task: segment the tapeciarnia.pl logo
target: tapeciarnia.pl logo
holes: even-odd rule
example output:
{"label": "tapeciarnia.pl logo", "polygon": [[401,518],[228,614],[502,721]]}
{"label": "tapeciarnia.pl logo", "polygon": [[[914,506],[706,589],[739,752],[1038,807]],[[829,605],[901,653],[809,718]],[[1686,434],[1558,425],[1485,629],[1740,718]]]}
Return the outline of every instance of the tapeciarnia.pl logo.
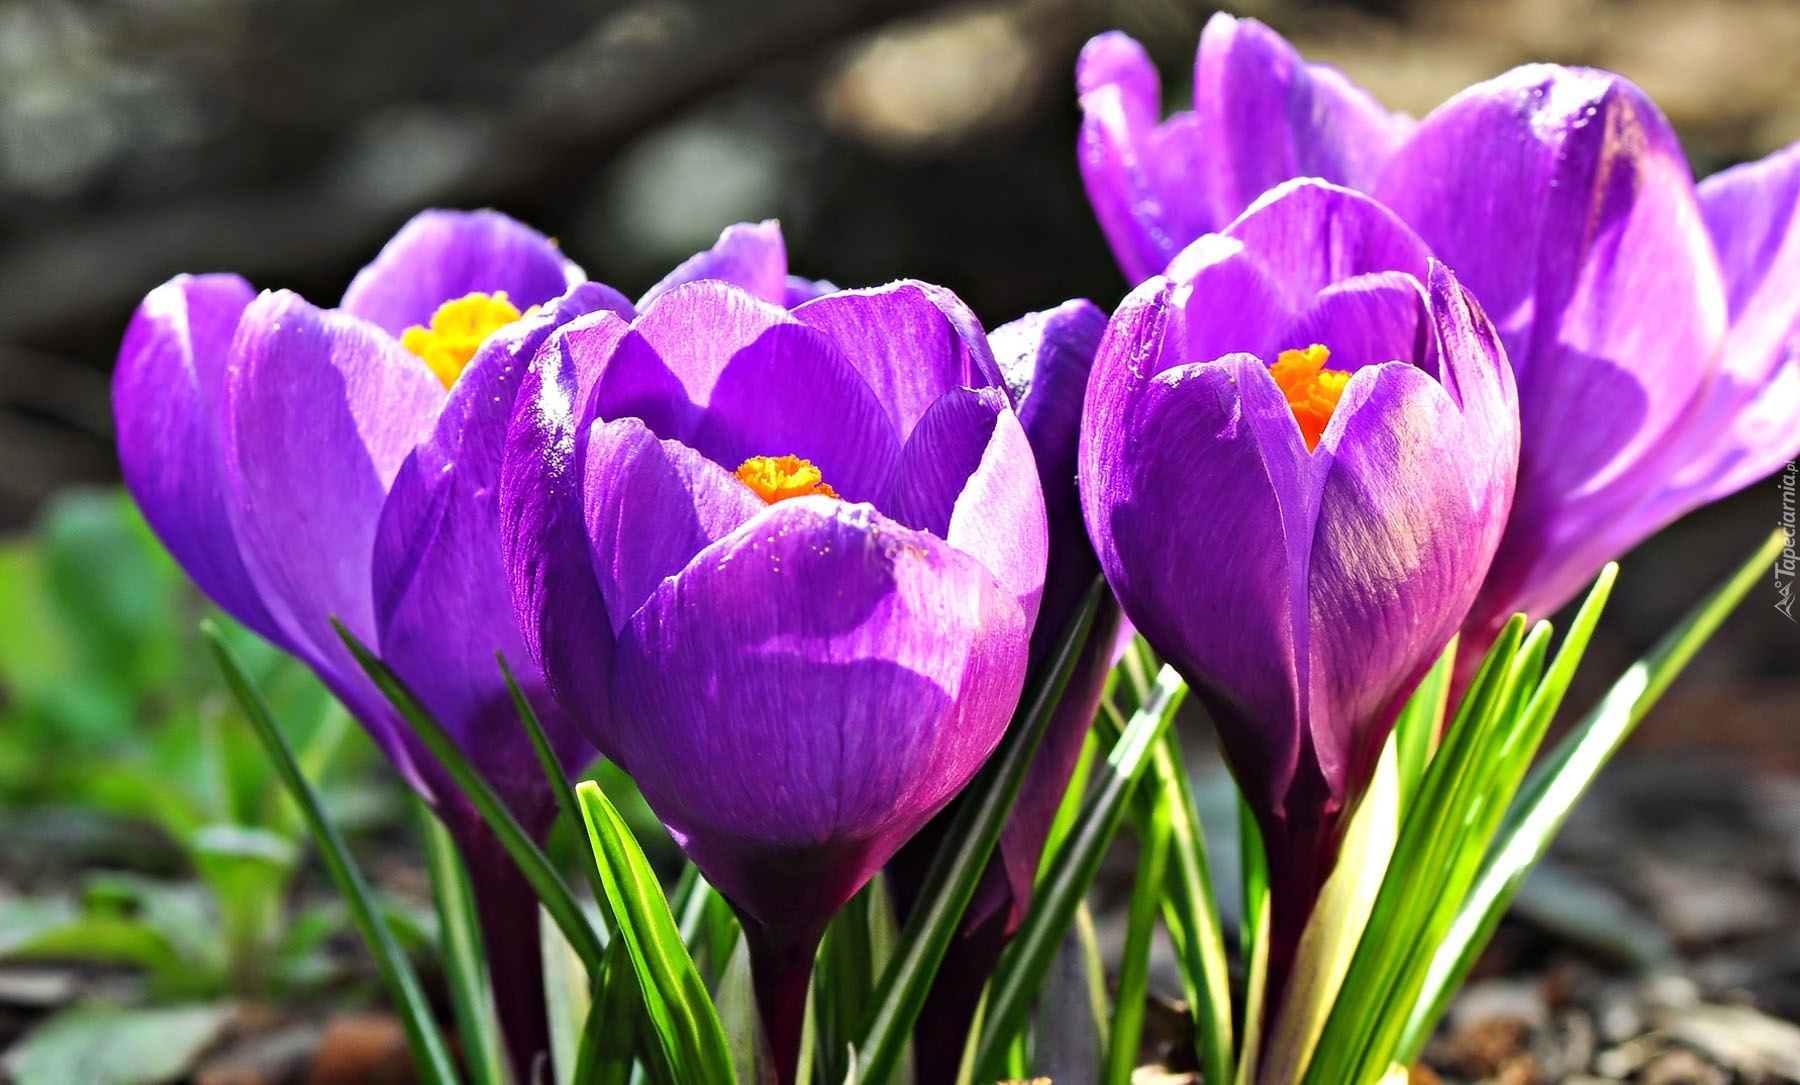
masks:
{"label": "tapeciarnia.pl logo", "polygon": [[1786,536],[1786,545],[1775,565],[1776,609],[1791,621],[1800,622],[1795,613],[1795,582],[1800,566],[1796,553],[1796,461],[1790,461],[1779,478],[1782,494],[1780,525]]}

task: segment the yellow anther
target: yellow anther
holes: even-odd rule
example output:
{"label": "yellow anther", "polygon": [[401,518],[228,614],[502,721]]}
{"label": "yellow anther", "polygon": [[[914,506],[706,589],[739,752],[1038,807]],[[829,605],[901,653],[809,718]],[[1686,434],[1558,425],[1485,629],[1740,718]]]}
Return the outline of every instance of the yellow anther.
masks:
{"label": "yellow anther", "polygon": [[521,318],[523,314],[509,302],[504,290],[491,295],[477,291],[444,303],[432,314],[429,328],[415,325],[404,330],[401,339],[402,345],[425,361],[447,389],[453,386],[480,346],[494,331]]}

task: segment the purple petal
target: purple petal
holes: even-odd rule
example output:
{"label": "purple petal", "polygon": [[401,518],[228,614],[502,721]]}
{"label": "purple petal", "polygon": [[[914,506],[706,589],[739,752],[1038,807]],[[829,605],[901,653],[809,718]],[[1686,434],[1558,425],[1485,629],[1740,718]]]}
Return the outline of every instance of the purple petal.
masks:
{"label": "purple petal", "polygon": [[428,326],[432,315],[442,304],[474,292],[504,293],[519,310],[552,300],[586,276],[566,258],[548,237],[492,209],[470,212],[431,210],[416,215],[392,238],[374,260],[353,279],[340,304],[341,309],[370,321],[395,337],[411,326]]}
{"label": "purple petal", "polygon": [[226,377],[223,434],[239,536],[249,568],[290,633],[329,656],[339,642],[327,619],[336,616],[365,643],[376,643],[370,579],[371,558],[379,511],[402,461],[430,429],[446,397],[442,386],[424,363],[369,324],[348,315],[316,309],[293,294],[280,292],[260,296],[245,310],[233,347],[233,361]]}
{"label": "purple petal", "polygon": [[605,362],[585,422],[595,417],[607,420],[623,417],[640,417],[660,438],[690,440],[721,375],[736,356],[747,350],[773,328],[795,323],[784,309],[717,281],[703,281],[676,286],[645,310]]}
{"label": "purple petal", "polygon": [[1203,198],[1183,192],[1184,182],[1192,177],[1199,142],[1191,114],[1182,114],[1159,128],[1162,103],[1159,74],[1140,44],[1117,31],[1100,35],[1087,42],[1077,63],[1077,82],[1083,116],[1077,155],[1089,198],[1127,280],[1135,284],[1159,273],[1178,250],[1214,225]]}
{"label": "purple petal", "polygon": [[787,279],[786,289],[781,302],[784,307],[791,309],[826,294],[837,292],[839,288],[828,280],[816,280],[790,275]]}
{"label": "purple petal", "polygon": [[990,334],[990,343],[1015,395],[1019,419],[1030,443],[1043,492],[1049,545],[1043,604],[1033,638],[1033,667],[1038,665],[1057,641],[1099,569],[1082,518],[1075,482],[1082,407],[1093,359],[1106,325],[1106,315],[1088,300],[1074,300],[1052,309],[1028,315]]}
{"label": "purple petal", "polygon": [[825,482],[848,501],[869,500],[886,492],[900,454],[900,443],[887,413],[866,381],[825,336],[806,326],[791,323],[775,326],[732,359],[712,389],[710,400],[692,432],[692,447],[730,470],[754,456],[795,455],[812,462],[822,471]]}
{"label": "purple petal", "polygon": [[537,352],[521,381],[507,437],[499,485],[501,550],[519,630],[530,658],[538,664],[557,699],[600,750],[611,757],[609,679],[614,637],[589,550],[582,501],[582,458],[578,419],[599,371],[628,331],[628,324],[608,311],[576,319],[553,334]]}
{"label": "purple petal", "polygon": [[1684,440],[1686,450],[1670,488],[1653,505],[1634,517],[1645,534],[1693,507],[1728,494],[1773,471],[1800,451],[1800,427],[1782,427],[1783,419],[1795,417],[1791,394],[1781,388],[1800,351],[1800,293],[1792,288],[1800,272],[1800,144],[1796,145],[1767,158],[1731,169],[1702,181],[1698,190],[1701,208],[1719,255],[1731,321],[1715,374]]}
{"label": "purple petal", "polygon": [[1800,456],[1800,353],[1791,353],[1751,401],[1739,408],[1725,432],[1717,434],[1676,474],[1656,504],[1643,515],[1651,522],[1671,520],[1695,507],[1729,495],[1769,475]]}
{"label": "purple petal", "polygon": [[594,412],[601,419],[640,417],[657,437],[680,441],[729,470],[755,456],[797,455],[819,466],[826,483],[849,500],[865,500],[885,493],[899,452],[899,440],[869,385],[826,335],[729,285],[708,281],[680,287],[661,298],[637,321],[606,366],[595,395]]}
{"label": "purple petal", "polygon": [[340,312],[319,310],[287,292],[259,296],[243,313],[225,380],[221,428],[227,488],[245,564],[282,631],[362,722],[404,775],[429,795],[402,740],[400,723],[352,659],[330,623],[336,617],[366,645],[378,645],[371,586],[371,560],[381,507],[401,463],[430,428],[446,394],[430,368],[372,325]]}
{"label": "purple petal", "polygon": [[1563,563],[1569,570],[1569,581],[1546,585],[1544,595],[1566,594],[1572,598],[1586,578],[1576,575],[1580,569],[1600,566],[1693,509],[1736,492],[1768,476],[1800,456],[1800,354],[1791,354],[1750,402],[1739,407],[1726,424],[1699,440],[1693,433],[1682,443],[1688,455],[1658,492],[1602,534],[1575,541],[1582,557],[1569,556]]}
{"label": "purple petal", "polygon": [[1457,629],[1487,571],[1506,514],[1505,488],[1495,485],[1495,457],[1443,388],[1427,374],[1405,363],[1385,363],[1359,370],[1347,386],[1319,447],[1326,462],[1310,561],[1310,678],[1308,719],[1320,770],[1335,797],[1347,798],[1369,774],[1398,710]]}
{"label": "purple petal", "polygon": [[1435,333],[1434,355],[1442,361],[1437,377],[1473,428],[1472,437],[1492,453],[1493,460],[1483,466],[1480,477],[1504,487],[1510,501],[1520,443],[1518,393],[1515,378],[1500,335],[1475,298],[1448,267],[1433,260],[1428,284],[1429,302]]}
{"label": "purple petal", "polygon": [[519,632],[501,554],[499,489],[505,440],[520,382],[535,351],[562,324],[589,311],[630,312],[629,302],[608,287],[583,282],[555,302],[491,336],[454,385],[430,438],[418,445],[398,472],[381,512],[372,560],[375,609],[381,657],[401,676],[510,799],[521,817],[542,813],[526,808],[546,801],[541,771],[520,724],[494,654],[502,652],[536,706],[554,747],[570,770],[579,770],[594,751],[555,706]]}
{"label": "purple petal", "polygon": [[586,527],[597,578],[616,634],[662,580],[681,571],[698,552],[767,509],[765,502],[730,472],[679,442],[659,440],[639,419],[627,418],[594,423],[587,439],[583,480]]}
{"label": "purple petal", "polygon": [[1581,544],[1604,533],[1676,465],[1681,449],[1670,432],[1690,416],[1726,327],[1724,292],[1684,157],[1665,119],[1636,87],[1608,73],[1533,65],[1468,90],[1434,112],[1390,166],[1377,191],[1452,266],[1499,326],[1517,381],[1524,438],[1516,502],[1489,590],[1478,609],[1499,616],[1520,608],[1538,616],[1553,610],[1600,566]]}
{"label": "purple petal", "polygon": [[654,301],[678,285],[708,279],[728,282],[772,304],[788,307],[789,282],[785,244],[778,221],[771,219],[756,223],[740,223],[726,227],[713,247],[689,258],[663,278],[640,298],[637,308],[646,309]]}
{"label": "purple petal", "polygon": [[226,494],[218,415],[231,343],[241,315],[256,294],[252,287],[236,275],[180,276],[151,292],[138,308],[127,331],[112,382],[119,457],[125,484],[159,538],[203,591],[228,612],[265,637],[290,650],[294,647],[268,610],[242,561]]}
{"label": "purple petal", "polygon": [[1411,118],[1390,113],[1333,67],[1307,63],[1287,41],[1258,21],[1215,13],[1202,33],[1196,60],[1194,94],[1201,144],[1200,167],[1187,183],[1210,199],[1213,221],[1225,224],[1240,214],[1266,191],[1292,179],[1310,177],[1361,190],[1372,189],[1383,167],[1417,125]]}
{"label": "purple petal", "polygon": [[925,412],[905,446],[884,511],[905,525],[932,533],[981,561],[1018,600],[1028,619],[1035,620],[1044,584],[1047,539],[1042,498],[1031,448],[1004,391],[997,389],[953,389]]}
{"label": "purple petal", "polygon": [[1293,322],[1300,300],[1293,297],[1277,275],[1237,239],[1213,233],[1196,240],[1171,261],[1168,272],[1175,310],[1170,342],[1180,347],[1166,351],[1158,364],[1165,366],[1190,360],[1209,361],[1234,353],[1270,354],[1288,346],[1278,336]]}
{"label": "purple petal", "polygon": [[951,388],[1005,387],[978,319],[952,293],[934,285],[907,280],[877,288],[843,291],[818,298],[797,308],[793,316],[830,337],[868,384],[888,412],[896,435],[903,441],[930,405]]}
{"label": "purple petal", "polygon": [[1700,208],[1718,256],[1731,326],[1723,361],[1728,368],[1752,377],[1772,373],[1793,343],[1800,318],[1800,293],[1791,288],[1800,267],[1800,143],[1761,160],[1741,165],[1705,179],[1697,188]]}
{"label": "purple petal", "polygon": [[[380,617],[379,653],[458,742],[523,823],[541,825],[554,806],[539,763],[521,723],[495,653],[502,653],[530,698],[560,761],[570,773],[578,772],[594,757],[594,748],[556,705],[520,637],[499,548],[497,496],[491,478],[484,487],[463,464],[450,463],[427,479],[420,458],[409,458],[396,479],[395,490],[383,510],[376,556],[377,591],[387,591]],[[437,792],[449,787],[429,755],[418,758]]]}
{"label": "purple petal", "polygon": [[1115,316],[1099,349],[1088,394],[1080,458],[1082,505],[1101,565],[1128,618],[1194,685],[1220,720],[1220,734],[1249,800],[1261,810],[1278,810],[1299,756],[1302,676],[1298,672],[1294,582],[1304,583],[1304,569],[1292,569],[1285,555],[1294,547],[1268,461],[1293,462],[1292,448],[1262,449],[1258,431],[1241,396],[1246,386],[1281,395],[1259,360],[1243,355],[1150,373],[1168,326],[1171,304],[1157,279],[1133,292]]}
{"label": "purple petal", "polygon": [[1048,547],[1046,518],[1032,450],[1017,417],[1008,409],[997,416],[992,438],[957,501],[945,539],[953,546],[978,559],[1018,601],[1029,622],[1035,622],[1044,588]]}
{"label": "purple petal", "polygon": [[620,760],[711,882],[747,915],[778,930],[816,929],[915,831],[964,786],[999,741],[1023,681],[1028,625],[1016,605],[979,563],[928,535],[910,531],[862,507],[818,497],[784,501],[697,556],[687,569],[654,591],[621,637],[614,669]]}
{"label": "purple petal", "polygon": [[908,527],[947,538],[956,504],[994,439],[998,418],[1011,410],[1006,394],[998,389],[957,389],[946,392],[920,417],[900,455],[888,496],[879,506],[882,512]]}
{"label": "purple petal", "polygon": [[1242,242],[1279,280],[1296,306],[1304,304],[1314,295],[1342,281],[1366,274],[1398,271],[1424,282],[1432,252],[1394,212],[1361,193],[1315,180],[1297,180],[1268,191],[1222,233]]}
{"label": "purple petal", "polygon": [[1331,368],[1349,372],[1391,360],[1416,365],[1435,377],[1437,370],[1436,338],[1420,280],[1402,272],[1384,272],[1347,279],[1323,290],[1281,337],[1281,349],[1301,349],[1316,343],[1329,347]]}

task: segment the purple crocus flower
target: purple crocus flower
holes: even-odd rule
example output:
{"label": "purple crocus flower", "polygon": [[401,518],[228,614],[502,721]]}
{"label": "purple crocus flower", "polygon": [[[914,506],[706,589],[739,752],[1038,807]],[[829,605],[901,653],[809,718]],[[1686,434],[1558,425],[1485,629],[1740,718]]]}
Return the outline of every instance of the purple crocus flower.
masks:
{"label": "purple crocus flower", "polygon": [[1388,112],[1334,67],[1306,63],[1291,45],[1260,22],[1215,14],[1203,29],[1195,64],[1193,108],[1164,120],[1160,77],[1141,45],[1120,31],[1092,38],[1078,58],[1077,81],[1083,115],[1078,156],[1091,203],[1127,278],[1134,285],[1160,273],[1175,254],[1196,238],[1227,226],[1266,190],[1294,177],[1311,176],[1361,190],[1372,185],[1389,157],[1417,125],[1410,117]]}
{"label": "purple crocus flower", "polygon": [[[400,675],[458,740],[530,832],[547,833],[556,808],[493,657],[499,650],[515,661],[561,761],[573,772],[592,760],[594,748],[549,697],[520,640],[500,553],[496,489],[507,426],[523,368],[552,330],[581,313],[634,311],[615,290],[589,281],[545,237],[498,213],[430,211],[411,220],[353,281],[338,309],[322,310],[288,292],[262,293],[234,275],[180,276],[149,294],[128,329],[113,383],[119,450],[126,485],[163,541],[204,592],[234,617],[311,666],[365,726],[405,779],[433,804],[459,842],[473,880],[504,1030],[520,1080],[546,1043],[535,898],[492,835],[354,662],[329,623],[335,616]],[[692,274],[733,274],[746,264],[777,274],[769,289],[788,290],[779,230],[769,223],[729,229],[717,248],[683,265]]]}
{"label": "purple crocus flower", "polygon": [[[958,936],[938,972],[916,1028],[915,1072],[919,1081],[954,1080],[968,1030],[983,989],[1005,945],[1024,919],[1054,814],[1068,788],[1112,666],[1121,622],[1117,601],[1106,595],[1087,642],[1029,769],[990,862],[963,917]],[[1076,483],[1076,458],[1082,405],[1095,352],[1106,325],[1106,315],[1089,300],[1073,300],[1053,309],[1029,314],[992,332],[988,341],[1005,377],[1034,456],[1046,507],[1049,545],[1043,601],[1030,643],[1029,674],[1040,675],[1100,570],[1082,518]],[[902,908],[909,908],[945,836],[948,811],[905,847],[889,867],[890,883]]]}
{"label": "purple crocus flower", "polygon": [[1315,175],[1372,193],[1405,219],[1493,316],[1516,372],[1524,436],[1515,508],[1492,572],[1464,630],[1461,673],[1465,679],[1512,612],[1545,617],[1571,598],[1604,564],[1684,513],[1763,478],[1800,453],[1800,216],[1800,145],[1708,178],[1696,187],[1670,124],[1637,86],[1609,72],[1541,65],[1523,67],[1461,93],[1417,124],[1387,114],[1334,70],[1303,63],[1291,46],[1261,24],[1217,15],[1202,34],[1196,81],[1196,111],[1160,124],[1155,71],[1136,44],[1116,33],[1095,38],[1083,53],[1078,77],[1085,114],[1080,156],[1091,200],[1128,279],[1143,281],[1189,239],[1229,218],[1260,186]]}
{"label": "purple crocus flower", "polygon": [[568,713],[630,774],[684,849],[741,916],[778,1081],[792,1081],[813,954],[830,916],[969,780],[997,743],[1021,691],[1045,570],[1044,506],[1029,446],[978,322],[947,290],[914,282],[823,294],[792,309],[723,282],[701,281],[663,291],[631,322],[603,312],[570,323],[549,339],[534,360],[512,425],[501,492],[506,558],[525,635]]}
{"label": "purple crocus flower", "polygon": [[1160,654],[1180,671],[1214,717],[1228,761],[1263,834],[1272,869],[1271,978],[1278,985],[1396,714],[1460,625],[1494,554],[1512,494],[1520,438],[1513,381],[1494,329],[1455,278],[1395,216],[1365,196],[1309,180],[1276,188],[1220,234],[1203,236],[1123,302],[1101,343],[1088,390],[1080,451],[1081,501],[1100,561],[1127,616]]}
{"label": "purple crocus flower", "polygon": [[[494,490],[511,402],[524,364],[555,325],[578,313],[630,304],[610,289],[589,282],[545,237],[498,213],[425,212],[409,222],[351,284],[338,309],[322,310],[289,292],[260,293],[234,275],[179,276],[146,297],[127,332],[113,381],[119,452],[125,482],[153,528],[202,590],[235,618],[311,666],[363,724],[408,782],[431,800],[461,846],[473,880],[513,1063],[523,1070],[547,1041],[537,950],[535,899],[502,850],[344,648],[330,622],[334,616],[400,674],[471,755],[528,829],[547,832],[555,807],[493,658],[497,649],[523,659],[500,564]],[[543,692],[541,679],[523,674],[558,754],[572,770],[591,760],[593,749]]]}
{"label": "purple crocus flower", "polygon": [[1492,571],[1465,627],[1465,675],[1512,612],[1546,616],[1571,598],[1604,564],[1683,514],[1770,474],[1800,451],[1800,171],[1800,146],[1709,178],[1697,190],[1674,133],[1654,104],[1627,80],[1609,73],[1538,65],[1521,68],[1464,92],[1434,111],[1386,169],[1374,191],[1453,266],[1495,319],[1517,375],[1524,438],[1515,506]]}

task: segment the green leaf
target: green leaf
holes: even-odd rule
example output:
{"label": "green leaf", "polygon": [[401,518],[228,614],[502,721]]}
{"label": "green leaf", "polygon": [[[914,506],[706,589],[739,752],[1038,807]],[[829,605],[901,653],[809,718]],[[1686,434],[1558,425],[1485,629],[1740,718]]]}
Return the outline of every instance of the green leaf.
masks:
{"label": "green leaf", "polygon": [[677,1082],[729,1082],[736,1081],[719,1017],[684,943],[657,878],[622,819],[596,783],[582,782],[577,795],[600,867],[603,886],[617,924],[616,937],[625,941],[649,1017]]}
{"label": "green leaf", "polygon": [[[1519,662],[1524,616],[1515,616],[1503,629],[1478,672],[1438,752],[1428,766],[1414,800],[1408,808],[1375,905],[1337,999],[1305,1073],[1308,1085],[1360,1085],[1360,1070],[1374,1061],[1385,1019],[1397,1012],[1390,1003],[1402,998],[1413,950],[1427,932],[1449,889],[1443,882],[1457,859],[1469,808],[1485,782],[1480,777],[1482,753],[1491,748],[1510,706],[1522,697],[1523,666]],[[1544,636],[1538,635],[1533,650],[1541,654]]]}
{"label": "green leaf", "polygon": [[1244,1028],[1235,1081],[1237,1085],[1252,1085],[1256,1078],[1262,1042],[1262,1025],[1266,1014],[1269,940],[1271,916],[1267,857],[1257,821],[1240,792],[1237,798],[1243,897],[1240,939],[1245,971]]}
{"label": "green leaf", "polygon": [[1394,731],[1397,760],[1400,808],[1404,811],[1415,794],[1426,767],[1436,749],[1448,705],[1459,641],[1459,637],[1453,637],[1396,720]]}
{"label": "green leaf", "polygon": [[253,827],[234,825],[209,825],[197,830],[188,841],[188,852],[214,895],[221,922],[227,972],[231,973],[234,990],[243,995],[262,994],[267,987],[269,959],[286,921],[286,899],[298,858],[298,849],[289,838]]}
{"label": "green leaf", "polygon": [[501,843],[592,976],[600,973],[604,956],[604,945],[566,883],[456,742],[397,675],[334,618],[333,625],[361,667],[420,739]]}
{"label": "green leaf", "polygon": [[957,845],[941,849],[925,879],[920,896],[871,1002],[875,1012],[863,1028],[849,1075],[865,1085],[887,1085],[895,1072],[932,981],[991,856],[1034,755],[1090,633],[1106,584],[1097,577],[1053,652],[1043,680],[1022,702],[997,750],[963,794],[945,839]]}
{"label": "green leaf", "polygon": [[1172,830],[1172,797],[1170,791],[1156,790],[1143,836],[1130,905],[1126,936],[1123,948],[1103,1082],[1107,1085],[1129,1085],[1137,1063],[1148,992],[1150,949],[1157,916],[1162,903]]}
{"label": "green leaf", "polygon": [[1171,859],[1162,911],[1176,951],[1176,959],[1195,1024],[1201,1064],[1209,1081],[1230,1082],[1232,1072],[1233,1036],[1230,980],[1221,921],[1211,879],[1203,831],[1176,729],[1169,727],[1155,751],[1152,769],[1156,778],[1156,791],[1172,801],[1170,836]]}
{"label": "green leaf", "polygon": [[205,1050],[219,1039],[234,1015],[230,1007],[221,1003],[141,1009],[92,1004],[64,1010],[42,1023],[6,1054],[3,1066],[16,1085],[160,1085],[186,1076]]}
{"label": "green leaf", "polygon": [[1438,946],[1449,932],[1477,876],[1482,861],[1578,665],[1613,584],[1618,567],[1610,564],[1599,576],[1547,673],[1544,666],[1551,634],[1547,623],[1539,623],[1510,658],[1504,650],[1505,636],[1484,665],[1485,682],[1478,711],[1463,713],[1423,778],[1417,807],[1409,811],[1392,873],[1383,886],[1384,899],[1406,903],[1379,915],[1383,922],[1373,923],[1359,952],[1360,963],[1373,962],[1387,977],[1376,987],[1352,986],[1360,1013],[1335,1013],[1329,1054],[1334,1066],[1351,1065],[1347,1080],[1372,1084],[1388,1071],[1400,1053],[1404,1033],[1421,997]]}
{"label": "green leaf", "polygon": [[878,972],[874,942],[875,907],[873,898],[880,892],[880,876],[875,877],[833,917],[822,942],[814,974],[815,1018],[818,1028],[818,1077],[824,1081],[840,1081],[847,1066],[848,1053],[858,1037],[857,1029],[866,1014]]}
{"label": "green leaf", "polygon": [[438,922],[440,957],[463,1047],[464,1061],[474,1085],[506,1085],[503,1054],[478,918],[468,877],[450,833],[423,800],[414,799],[415,813],[424,841],[433,899]]}
{"label": "green leaf", "polygon": [[416,1071],[424,1085],[456,1085],[458,1079],[454,1063],[416,975],[333,824],[326,817],[318,796],[300,769],[293,752],[262,697],[244,673],[212,622],[205,622],[201,629],[228,683],[294,798],[325,864],[364,939],[393,998],[414,1057]]}
{"label": "green leaf", "polygon": [[1300,938],[1293,965],[1265,1051],[1262,1073],[1269,1081],[1297,1081],[1313,1053],[1380,892],[1399,833],[1400,791],[1397,744],[1392,735],[1385,743],[1369,788],[1353,812],[1335,865],[1320,892]]}
{"label": "green leaf", "polygon": [[735,1077],[738,1082],[753,1082],[757,1081],[761,1025],[752,979],[748,943],[741,938],[724,968],[718,987],[717,1007],[732,1056]]}
{"label": "green leaf", "polygon": [[188,619],[182,608],[182,579],[172,560],[154,538],[129,498],[122,491],[85,489],[64,494],[47,508],[38,528],[49,586],[69,631],[81,645],[91,680],[122,684],[127,696],[135,697],[169,682],[179,669],[181,644]]}
{"label": "green leaf", "polygon": [[[607,946],[604,975],[595,983],[581,1032],[572,1081],[579,1085],[621,1085],[633,1079],[633,1060],[645,1041],[640,1031],[648,1025],[639,984],[632,969],[627,944],[616,936]],[[663,1082],[672,1080],[659,1047],[649,1061],[656,1081]]]}
{"label": "green leaf", "polygon": [[41,703],[74,674],[77,648],[65,633],[61,617],[47,588],[44,558],[34,538],[20,538],[0,543],[0,684],[6,688],[9,702]]}
{"label": "green leaf", "polygon": [[156,974],[178,975],[194,965],[157,925],[140,918],[119,913],[82,911],[67,901],[17,898],[0,907],[0,961],[56,960],[89,962],[138,968]]}
{"label": "green leaf", "polygon": [[[1045,847],[1040,857],[1039,868],[1034,877],[1034,882],[1043,878],[1048,861],[1059,849],[1080,809],[1098,752],[1099,744],[1091,726],[1086,735],[1073,773],[1047,833]],[[1102,711],[1110,711],[1116,715],[1117,709],[1103,699]]]}
{"label": "green leaf", "polygon": [[1098,870],[1100,862],[1125,817],[1133,788],[1152,760],[1152,753],[1185,696],[1188,689],[1172,668],[1163,667],[1142,707],[1135,713],[1104,764],[1095,768],[1099,778],[1051,867],[1050,876],[1038,887],[1031,907],[1011,947],[1003,957],[990,986],[990,997],[977,1059],[984,1077],[999,1067],[1012,1038],[1022,1028],[1031,1003],[1053,959],[1058,944]]}
{"label": "green leaf", "polygon": [[[1528,874],[1543,856],[1573,807],[1643,717],[1789,543],[1784,532],[1777,529],[1745,564],[1692,610],[1617,681],[1606,696],[1592,708],[1530,776],[1511,803],[1473,885],[1464,898],[1454,922],[1438,947],[1397,1049],[1401,1058],[1411,1061],[1417,1054]],[[1554,667],[1542,691],[1544,710],[1553,713],[1567,687],[1569,677]],[[1592,598],[1576,621],[1579,630]]]}
{"label": "green leaf", "polygon": [[[579,827],[583,824],[581,812],[571,783],[552,747],[534,708],[524,693],[503,654],[497,653],[498,664],[505,678],[517,711],[525,726],[540,765],[561,813],[571,826]],[[578,830],[574,835],[581,854],[581,867],[610,931],[612,921],[599,879],[598,869],[587,834]]]}

